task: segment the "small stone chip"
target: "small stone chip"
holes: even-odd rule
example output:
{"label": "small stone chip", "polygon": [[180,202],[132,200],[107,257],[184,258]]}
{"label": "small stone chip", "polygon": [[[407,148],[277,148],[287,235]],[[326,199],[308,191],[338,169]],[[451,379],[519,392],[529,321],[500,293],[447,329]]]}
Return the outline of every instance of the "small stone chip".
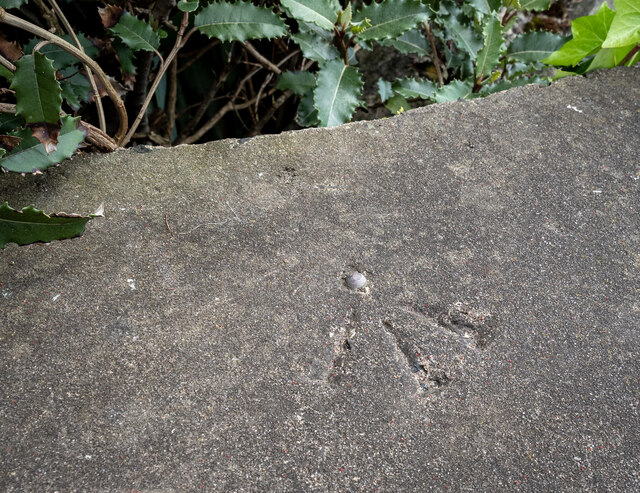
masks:
{"label": "small stone chip", "polygon": [[365,276],[360,272],[356,272],[346,278],[346,283],[349,288],[353,290],[357,290],[363,288],[367,284],[367,280]]}

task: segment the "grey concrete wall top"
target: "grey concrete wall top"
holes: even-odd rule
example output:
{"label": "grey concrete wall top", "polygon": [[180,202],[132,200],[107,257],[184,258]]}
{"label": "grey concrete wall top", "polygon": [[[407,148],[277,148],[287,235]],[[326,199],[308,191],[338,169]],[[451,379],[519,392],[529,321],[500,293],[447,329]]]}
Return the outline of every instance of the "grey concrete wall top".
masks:
{"label": "grey concrete wall top", "polygon": [[[78,157],[42,176],[0,175],[0,199],[18,208],[32,203],[48,211],[90,212],[104,201],[106,218],[91,221],[84,236],[72,240],[20,247],[10,244],[0,254],[0,491],[293,491],[640,491],[640,301],[639,167],[640,69],[616,69],[541,87],[520,88],[485,99],[432,106],[386,120],[206,145]],[[348,289],[344,279],[355,271],[365,274],[369,284],[359,292]]]}

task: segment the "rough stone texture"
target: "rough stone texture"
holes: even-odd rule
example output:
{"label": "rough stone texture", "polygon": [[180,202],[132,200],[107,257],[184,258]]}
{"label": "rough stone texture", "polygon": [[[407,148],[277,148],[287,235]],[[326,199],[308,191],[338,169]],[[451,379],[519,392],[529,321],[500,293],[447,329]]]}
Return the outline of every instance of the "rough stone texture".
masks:
{"label": "rough stone texture", "polygon": [[[542,87],[523,87],[485,99],[431,106],[386,120],[197,146],[79,157],[42,176],[0,176],[0,196],[16,208],[33,203],[49,211],[90,212],[104,201],[106,218],[91,221],[84,236],[72,240],[21,247],[10,244],[0,254],[0,491],[334,491],[637,491],[640,487],[640,301],[639,169],[640,69],[615,69]],[[345,277],[357,270],[367,275],[368,285],[357,292],[346,288]]]}

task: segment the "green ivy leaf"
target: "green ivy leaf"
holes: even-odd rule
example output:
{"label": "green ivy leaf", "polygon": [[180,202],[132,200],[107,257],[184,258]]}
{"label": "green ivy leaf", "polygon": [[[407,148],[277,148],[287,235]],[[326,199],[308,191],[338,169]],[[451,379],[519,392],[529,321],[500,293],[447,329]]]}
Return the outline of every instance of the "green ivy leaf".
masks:
{"label": "green ivy leaf", "polygon": [[630,45],[634,45],[640,42],[640,2],[637,0],[615,0],[616,14],[611,24],[606,38],[603,44],[603,48],[616,48]]}
{"label": "green ivy leaf", "polygon": [[160,42],[160,38],[153,29],[150,24],[134,16],[125,11],[116,25],[109,29],[113,33],[119,37],[128,47],[136,51],[140,50],[149,51],[153,51],[159,47]]}
{"label": "green ivy leaf", "polygon": [[217,1],[206,6],[196,15],[194,24],[201,32],[209,37],[214,37],[224,41],[243,41],[250,39],[270,38],[284,36],[287,31],[284,21],[269,8],[256,6],[248,1],[240,1],[234,4]]}
{"label": "green ivy leaf", "polygon": [[357,33],[357,38],[363,40],[380,40],[390,38],[396,38],[414,27],[419,23],[423,21],[427,21],[429,17],[429,8],[418,0],[384,0],[380,3],[373,1],[354,14],[353,19],[354,24],[368,20],[370,24],[370,26]]}
{"label": "green ivy leaf", "polygon": [[7,243],[12,242],[22,245],[38,242],[50,242],[56,240],[72,238],[83,234],[87,222],[93,218],[103,216],[102,206],[94,213],[84,217],[76,214],[58,213],[49,215],[33,206],[27,206],[20,211],[16,211],[6,203],[0,204],[0,248],[4,248]]}
{"label": "green ivy leaf", "polygon": [[8,171],[24,173],[31,173],[45,169],[62,161],[67,158],[72,156],[86,136],[88,131],[80,123],[80,118],[66,115],[62,119],[62,125],[58,138],[57,149],[49,154],[45,151],[45,146],[33,136],[31,130],[23,128],[16,132],[16,136],[22,139],[18,146],[0,160],[0,167]]}
{"label": "green ivy leaf", "polygon": [[393,115],[397,115],[412,108],[407,99],[400,94],[397,94],[392,97],[386,102],[385,106]]}
{"label": "green ivy leaf", "polygon": [[179,10],[183,12],[192,12],[196,10],[199,6],[199,0],[180,0],[177,5]]}
{"label": "green ivy leaf", "polygon": [[428,40],[419,30],[414,29],[406,32],[400,37],[381,40],[378,42],[384,46],[391,46],[395,48],[400,52],[404,54],[418,54],[423,56],[430,53],[430,48]]}
{"label": "green ivy leaf", "polygon": [[277,89],[284,90],[291,89],[297,96],[302,96],[316,87],[316,78],[311,72],[305,71],[286,71],[281,74],[277,84]]}
{"label": "green ivy leaf", "polygon": [[529,11],[530,10],[543,11],[548,10],[550,6],[551,0],[520,0],[520,9]]}
{"label": "green ivy leaf", "polygon": [[393,94],[392,86],[391,82],[379,78],[377,82],[378,92],[380,96],[382,102],[385,102],[392,97],[394,93]]}
{"label": "green ivy leaf", "polygon": [[436,91],[436,86],[431,80],[417,80],[413,78],[397,79],[392,85],[393,91],[401,95],[406,98],[418,98],[428,100],[434,99]]}
{"label": "green ivy leaf", "polygon": [[295,43],[299,45],[305,58],[322,63],[339,58],[340,54],[335,46],[331,45],[320,36],[306,32],[302,32],[291,36],[291,37]]}
{"label": "green ivy leaf", "polygon": [[450,83],[443,86],[436,92],[435,99],[437,103],[452,101],[455,101],[466,98],[472,94],[473,87],[473,83],[470,81],[455,80]]}
{"label": "green ivy leaf", "polygon": [[39,123],[43,122],[57,124],[60,117],[62,99],[60,85],[56,79],[53,62],[37,51],[34,55],[25,55],[16,62],[16,69],[10,88],[16,91],[16,114],[23,117],[27,123]]}
{"label": "green ivy leaf", "polygon": [[334,60],[326,63],[319,71],[317,85],[314,91],[314,106],[318,111],[318,117],[323,127],[332,127],[349,122],[356,108],[361,105],[360,97],[363,85],[359,72],[355,67],[347,66],[340,60]]}
{"label": "green ivy leaf", "polygon": [[341,11],[341,7],[337,0],[281,0],[281,4],[293,18],[307,22],[313,23],[326,30],[332,31],[337,20],[339,11]]}
{"label": "green ivy leaf", "polygon": [[[70,66],[79,64],[80,60],[73,55],[53,44],[48,44],[39,49],[38,51],[54,62],[54,66],[58,69],[63,69]],[[78,38],[83,50],[88,57],[94,58],[98,55],[99,51],[86,36],[79,32]],[[25,46],[23,50],[25,54],[33,53],[33,48],[42,40],[36,38],[32,38]],[[75,42],[70,35],[65,35],[61,38],[76,47]]]}
{"label": "green ivy leaf", "polygon": [[635,46],[635,44],[614,48],[604,48],[599,50],[589,65],[588,71],[604,68],[611,68],[617,66],[624,58]]}
{"label": "green ivy leaf", "polygon": [[561,48],[568,40],[563,37],[549,32],[539,31],[535,31],[516,36],[508,47],[507,52],[508,58],[528,63],[540,61],[548,57],[555,51]]}
{"label": "green ivy leaf", "polygon": [[491,75],[493,69],[497,64],[503,45],[504,39],[501,22],[496,13],[487,17],[483,30],[484,44],[477,57],[475,69],[475,75],[477,79]]}
{"label": "green ivy leaf", "polygon": [[616,13],[607,6],[605,1],[594,15],[582,17],[574,20],[572,24],[572,29],[573,39],[569,41],[560,48],[542,61],[547,64],[563,66],[575,66],[582,61],[584,57],[590,56],[596,53],[601,47],[607,36],[608,31]]}

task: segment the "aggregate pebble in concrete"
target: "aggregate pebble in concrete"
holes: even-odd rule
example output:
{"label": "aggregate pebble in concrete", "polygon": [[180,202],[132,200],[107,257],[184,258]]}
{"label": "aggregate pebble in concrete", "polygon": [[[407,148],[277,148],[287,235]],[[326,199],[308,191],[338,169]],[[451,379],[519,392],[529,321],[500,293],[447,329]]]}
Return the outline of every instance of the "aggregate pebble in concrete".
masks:
{"label": "aggregate pebble in concrete", "polygon": [[[72,240],[20,247],[12,244],[0,252],[0,490],[12,492],[327,491],[638,491],[640,487],[639,185],[640,69],[616,69],[541,87],[525,87],[483,99],[426,107],[388,120],[196,146],[78,157],[41,176],[0,175],[0,197],[16,208],[33,203],[47,211],[90,212],[104,201],[105,218],[91,221],[84,236]],[[366,287],[351,291],[344,281],[355,271],[367,277]]]}

